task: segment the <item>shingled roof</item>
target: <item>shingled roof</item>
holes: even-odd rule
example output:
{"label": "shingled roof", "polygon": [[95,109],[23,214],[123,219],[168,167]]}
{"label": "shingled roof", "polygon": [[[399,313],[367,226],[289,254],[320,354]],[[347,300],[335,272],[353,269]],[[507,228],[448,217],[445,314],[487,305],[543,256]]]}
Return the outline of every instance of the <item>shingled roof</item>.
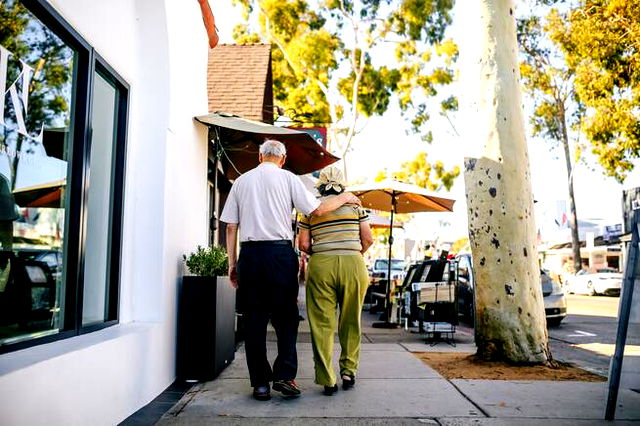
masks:
{"label": "shingled roof", "polygon": [[208,67],[208,100],[209,112],[224,112],[234,114],[245,118],[272,124],[273,120],[273,94],[271,64],[271,46],[267,44],[260,44],[238,45],[222,44],[213,49],[209,50]]}

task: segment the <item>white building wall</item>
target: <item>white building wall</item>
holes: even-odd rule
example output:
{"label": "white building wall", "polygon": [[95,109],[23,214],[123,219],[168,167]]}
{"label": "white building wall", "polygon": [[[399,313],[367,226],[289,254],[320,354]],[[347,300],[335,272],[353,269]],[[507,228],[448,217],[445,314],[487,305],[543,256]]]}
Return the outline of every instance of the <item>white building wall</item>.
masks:
{"label": "white building wall", "polygon": [[207,40],[197,1],[179,0],[51,0],[52,4],[64,17],[130,85],[130,101],[121,276],[120,324],[101,331],[0,356],[0,425],[107,425],[116,424],[150,401],[172,382],[175,376],[176,290],[178,282],[183,273],[182,254],[207,241],[207,157],[206,130],[192,120],[192,116],[207,113],[206,83]]}

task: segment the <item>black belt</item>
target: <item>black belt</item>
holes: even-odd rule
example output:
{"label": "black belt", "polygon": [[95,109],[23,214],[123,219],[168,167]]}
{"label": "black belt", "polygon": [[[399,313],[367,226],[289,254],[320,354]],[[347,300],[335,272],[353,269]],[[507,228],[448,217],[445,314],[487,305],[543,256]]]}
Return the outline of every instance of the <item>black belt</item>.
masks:
{"label": "black belt", "polygon": [[286,245],[291,246],[293,241],[289,240],[257,240],[255,241],[247,241],[241,242],[241,247],[255,247],[259,246]]}

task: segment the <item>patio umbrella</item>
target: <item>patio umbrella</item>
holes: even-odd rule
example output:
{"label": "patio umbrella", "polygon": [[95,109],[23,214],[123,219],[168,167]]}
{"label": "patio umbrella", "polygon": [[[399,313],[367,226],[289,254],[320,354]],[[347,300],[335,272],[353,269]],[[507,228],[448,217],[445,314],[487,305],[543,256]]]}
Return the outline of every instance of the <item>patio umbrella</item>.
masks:
{"label": "patio umbrella", "polygon": [[391,212],[389,230],[389,243],[386,300],[386,318],[384,322],[373,324],[378,327],[394,327],[397,325],[389,323],[391,305],[390,300],[391,268],[391,263],[393,239],[393,222],[395,213],[440,212],[452,212],[454,200],[435,195],[418,186],[393,180],[384,180],[384,181],[354,186],[346,189],[356,195],[362,201],[363,207],[378,210]]}
{"label": "patio umbrella", "polygon": [[[369,224],[372,229],[383,229],[387,228],[387,229],[391,227],[391,223],[389,218],[384,217],[370,211],[369,216]],[[395,228],[403,228],[403,223],[394,223],[393,226]]]}
{"label": "patio umbrella", "polygon": [[321,169],[339,160],[339,158],[333,155],[316,142],[312,136],[304,132],[288,128],[278,127],[264,123],[245,119],[233,115],[221,113],[213,113],[194,118],[213,129],[221,150],[220,156],[225,175],[230,179],[235,179],[241,174],[259,165],[258,157],[259,145],[266,139],[275,139],[283,143],[287,150],[287,157],[284,168],[298,175],[310,173]]}
{"label": "patio umbrella", "polygon": [[13,191],[13,195],[15,199],[16,204],[21,207],[43,207],[60,208],[63,191],[66,186],[66,179],[59,180],[22,188]]}

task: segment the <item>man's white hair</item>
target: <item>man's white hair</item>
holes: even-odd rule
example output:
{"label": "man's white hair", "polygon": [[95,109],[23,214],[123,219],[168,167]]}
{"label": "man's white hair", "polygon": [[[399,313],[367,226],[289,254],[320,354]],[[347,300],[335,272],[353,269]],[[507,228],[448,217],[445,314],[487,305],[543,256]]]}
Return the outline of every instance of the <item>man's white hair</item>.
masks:
{"label": "man's white hair", "polygon": [[281,142],[276,140],[271,139],[267,139],[260,145],[259,152],[262,156],[282,157],[286,156],[286,149],[285,145]]}

